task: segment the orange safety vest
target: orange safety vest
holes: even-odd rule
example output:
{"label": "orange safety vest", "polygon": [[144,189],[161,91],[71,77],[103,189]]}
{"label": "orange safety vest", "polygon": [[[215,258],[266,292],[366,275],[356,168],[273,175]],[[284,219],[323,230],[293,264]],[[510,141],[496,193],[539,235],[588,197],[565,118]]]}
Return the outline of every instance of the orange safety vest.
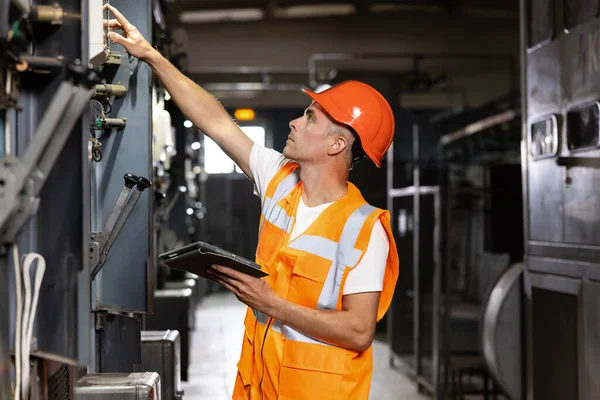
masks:
{"label": "orange safety vest", "polygon": [[[390,225],[389,212],[370,206],[353,184],[349,183],[347,194],[324,210],[307,230],[290,242],[289,240],[302,190],[302,183],[299,178],[299,166],[291,161],[283,166],[269,183],[262,209],[256,261],[270,275],[266,278],[276,293],[291,302],[315,309],[342,309],[342,292],[348,272],[357,265],[366,251],[373,226],[378,218],[387,231],[390,242],[389,252],[377,316],[378,321],[383,317],[391,302],[398,274],[398,256]],[[318,341],[249,307],[245,319],[245,334],[233,396],[233,400],[313,400],[324,399],[331,400],[346,399],[359,400],[368,398],[372,371],[372,347],[362,352],[353,351]]]}

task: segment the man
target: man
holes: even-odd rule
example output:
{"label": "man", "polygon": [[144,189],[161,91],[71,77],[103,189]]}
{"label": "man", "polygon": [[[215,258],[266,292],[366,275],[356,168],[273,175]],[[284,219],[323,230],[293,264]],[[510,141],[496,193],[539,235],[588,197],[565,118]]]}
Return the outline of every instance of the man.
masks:
{"label": "man", "polygon": [[108,37],[151,66],[183,113],[226,152],[255,184],[255,191],[263,199],[256,260],[269,275],[266,279],[257,279],[221,266],[214,266],[214,278],[249,306],[245,321],[245,331],[233,399],[283,399],[294,400],[337,399],[368,399],[372,370],[372,342],[377,321],[382,318],[391,302],[398,274],[398,257],[390,226],[389,213],[368,205],[356,187],[347,181],[350,168],[365,153],[378,167],[393,138],[394,120],[390,106],[376,90],[365,84],[353,81],[345,82],[320,93],[306,92],[314,101],[301,117],[290,122],[290,132],[283,154],[254,145],[213,97],[178,71],[156,51],[114,7],[106,6],[117,18],[108,22],[111,29],[122,29],[123,35],[111,32]]}

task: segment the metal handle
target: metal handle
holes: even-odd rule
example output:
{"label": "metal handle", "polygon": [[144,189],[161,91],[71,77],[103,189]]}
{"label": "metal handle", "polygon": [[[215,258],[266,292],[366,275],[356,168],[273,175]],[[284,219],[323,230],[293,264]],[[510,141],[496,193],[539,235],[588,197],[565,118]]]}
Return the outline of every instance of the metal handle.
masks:
{"label": "metal handle", "polygon": [[110,236],[111,233],[114,229],[117,221],[126,203],[130,193],[133,188],[138,182],[138,177],[132,174],[128,173],[124,175],[124,186],[119,196],[111,214],[108,219],[103,232],[106,237]]}
{"label": "metal handle", "polygon": [[151,182],[147,179],[140,176],[137,180],[136,189],[131,194],[116,217],[116,221],[111,232],[105,233],[106,241],[101,252],[105,255],[108,253],[114,242],[131,213],[132,212],[142,193],[145,189],[151,186]]}

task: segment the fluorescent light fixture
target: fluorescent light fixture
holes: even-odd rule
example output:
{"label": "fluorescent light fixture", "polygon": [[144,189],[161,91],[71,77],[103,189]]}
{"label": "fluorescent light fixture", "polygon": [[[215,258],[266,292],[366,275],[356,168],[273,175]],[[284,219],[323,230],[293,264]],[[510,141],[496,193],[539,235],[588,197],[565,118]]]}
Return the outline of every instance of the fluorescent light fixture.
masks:
{"label": "fluorescent light fixture", "polygon": [[192,150],[199,150],[201,147],[201,143],[199,142],[193,142],[191,145]]}
{"label": "fluorescent light fixture", "polygon": [[299,5],[280,8],[275,10],[275,16],[281,18],[306,18],[315,17],[338,16],[354,14],[357,10],[353,4],[314,4],[312,5]]}
{"label": "fluorescent light fixture", "polygon": [[370,10],[373,13],[396,12],[404,11],[405,12],[415,11],[438,12],[446,12],[444,7],[440,6],[433,5],[415,4],[395,4],[378,3],[371,5]]}
{"label": "fluorescent light fixture", "polygon": [[195,11],[185,11],[180,14],[179,18],[181,23],[210,23],[228,21],[242,22],[245,21],[254,21],[263,19],[263,11],[258,8],[243,8],[239,9],[227,9],[217,10]]}
{"label": "fluorescent light fixture", "polygon": [[185,120],[183,124],[185,128],[191,128],[193,125],[193,123],[189,120]]}

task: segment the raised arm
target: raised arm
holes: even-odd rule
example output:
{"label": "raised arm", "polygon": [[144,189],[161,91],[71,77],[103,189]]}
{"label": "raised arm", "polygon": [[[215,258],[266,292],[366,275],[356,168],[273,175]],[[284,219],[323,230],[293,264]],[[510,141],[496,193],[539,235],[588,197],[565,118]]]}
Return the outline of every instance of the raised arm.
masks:
{"label": "raised arm", "polygon": [[210,94],[179,71],[155,49],[150,44],[128,20],[113,6],[104,5],[116,18],[107,22],[110,29],[123,30],[123,35],[109,31],[108,38],[115,43],[122,45],[128,53],[148,63],[166,88],[177,105],[190,121],[219,145],[223,150],[244,172],[250,179],[254,181],[249,165],[250,155],[253,143],[236,124],[217,100]]}

